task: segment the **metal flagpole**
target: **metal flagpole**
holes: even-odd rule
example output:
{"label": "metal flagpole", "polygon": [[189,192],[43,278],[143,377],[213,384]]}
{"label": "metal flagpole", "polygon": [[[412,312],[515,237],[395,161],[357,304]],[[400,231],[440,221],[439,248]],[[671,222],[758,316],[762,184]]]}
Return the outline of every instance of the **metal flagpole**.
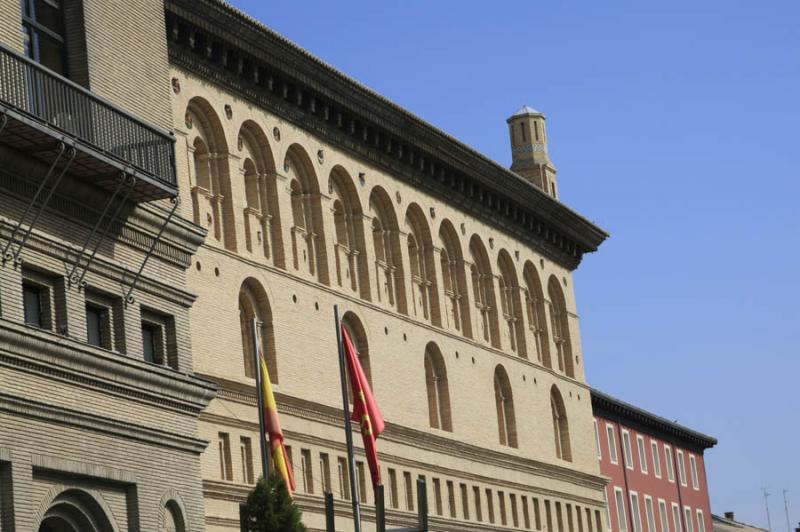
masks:
{"label": "metal flagpole", "polygon": [[256,386],[256,392],[258,408],[259,429],[260,435],[260,447],[262,467],[262,474],[265,481],[269,478],[269,454],[267,445],[268,439],[265,432],[264,419],[264,402],[261,372],[261,351],[258,332],[258,324],[257,319],[253,318],[251,323],[252,333],[252,342],[254,355]]}
{"label": "metal flagpole", "polygon": [[341,324],[338,305],[334,305],[334,312],[339,359],[340,376],[346,438],[349,474],[354,520],[354,532],[361,532],[361,522],[360,507],[356,485],[356,477],[353,444],[352,430],[349,412],[349,402],[347,388],[345,352],[341,330]]}

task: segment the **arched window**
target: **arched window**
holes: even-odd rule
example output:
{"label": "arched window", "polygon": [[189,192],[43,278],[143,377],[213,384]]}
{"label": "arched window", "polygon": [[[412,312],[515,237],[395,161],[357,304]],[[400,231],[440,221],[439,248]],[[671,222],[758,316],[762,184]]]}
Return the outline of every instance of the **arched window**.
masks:
{"label": "arched window", "polygon": [[[370,385],[372,388],[371,368],[368,341],[365,330],[359,318],[352,312],[348,311],[343,316],[341,321],[349,336],[357,353],[359,361]],[[349,385],[347,387],[350,401],[352,404],[352,391]]]}
{"label": "arched window", "polygon": [[222,243],[226,249],[237,251],[235,221],[228,164],[228,149],[223,127],[212,107],[207,101],[199,97],[190,99],[186,112],[191,128],[187,139],[193,159],[193,181],[191,189],[194,222],[207,229],[213,240]]}
{"label": "arched window", "polygon": [[478,339],[490,344],[495,347],[500,347],[500,341],[498,331],[498,320],[494,287],[494,279],[486,250],[480,238],[475,234],[471,239],[469,248],[472,262],[471,269],[471,275],[473,291],[473,303],[476,314]]}
{"label": "arched window", "polygon": [[363,298],[369,300],[369,278],[367,256],[365,250],[365,240],[363,224],[363,213],[356,189],[350,177],[343,168],[338,166],[333,169],[330,178],[329,187],[333,200],[333,209],[335,232],[334,252],[335,256],[336,281],[339,286],[358,295]]}
{"label": "arched window", "polygon": [[572,461],[568,422],[564,403],[561,395],[555,385],[551,389],[551,406],[554,434],[555,449],[557,458],[567,461]]}
{"label": "arched window", "polygon": [[505,334],[511,351],[523,357],[527,357],[525,334],[522,317],[520,290],[514,265],[509,254],[506,250],[501,250],[498,259],[498,280],[502,314],[505,325]]}
{"label": "arched window", "polygon": [[452,432],[452,424],[447,373],[443,358],[437,346],[432,342],[426,347],[424,363],[430,427]]}
{"label": "arched window", "polygon": [[419,318],[429,321],[435,325],[441,325],[438,301],[438,293],[436,281],[432,241],[429,227],[423,211],[416,203],[412,203],[408,208],[405,219],[405,229],[407,233],[407,248],[410,266],[410,279],[412,290],[411,312]]}
{"label": "arched window", "polygon": [[247,378],[255,378],[256,364],[256,355],[254,347],[252,329],[252,320],[256,318],[259,339],[262,351],[266,354],[267,365],[270,379],[273,384],[278,384],[277,358],[270,306],[266,293],[261,285],[253,278],[245,280],[240,289],[239,305],[244,373]]}
{"label": "arched window", "polygon": [[163,513],[163,520],[161,532],[185,532],[186,529],[185,522],[181,509],[177,503],[171,500],[165,505]]}
{"label": "arched window", "polygon": [[242,165],[241,169],[245,187],[245,204],[243,208],[246,247],[248,252],[262,256],[278,267],[285,268],[281,227],[281,222],[278,203],[275,166],[267,137],[256,123],[248,120],[241,127],[239,137]]}
{"label": "arched window", "polygon": [[293,224],[291,231],[293,262],[295,270],[306,273],[323,284],[329,284],[328,271],[319,186],[312,164],[306,152],[299,145],[295,144],[288,149],[284,165],[284,169],[290,182],[290,188]]}
{"label": "arched window", "polygon": [[513,397],[508,375],[503,367],[499,365],[495,368],[494,379],[494,385],[495,399],[498,423],[499,438],[500,444],[515,448],[518,447],[517,435],[514,410]]}
{"label": "arched window", "polygon": [[551,328],[558,364],[558,369],[563,372],[569,377],[574,378],[574,370],[569,329],[568,317],[564,295],[558,281],[555,276],[551,276],[548,282],[548,295],[550,299]]}
{"label": "arched window", "polygon": [[529,260],[525,265],[523,272],[525,284],[525,303],[527,314],[528,336],[530,340],[529,344],[534,349],[537,360],[546,367],[551,368],[552,366],[550,358],[549,341],[544,297],[539,276],[534,265]]}
{"label": "arched window", "polygon": [[381,187],[375,187],[371,192],[369,204],[370,214],[372,218],[372,233],[375,256],[375,272],[377,300],[405,315],[407,311],[399,235],[399,230],[395,213],[388,195]]}
{"label": "arched window", "polygon": [[461,332],[465,336],[471,338],[472,332],[468,291],[465,274],[464,263],[461,247],[456,231],[449,220],[443,220],[440,227],[439,236],[441,247],[440,261],[443,279],[443,290],[445,297],[445,318],[447,326]]}

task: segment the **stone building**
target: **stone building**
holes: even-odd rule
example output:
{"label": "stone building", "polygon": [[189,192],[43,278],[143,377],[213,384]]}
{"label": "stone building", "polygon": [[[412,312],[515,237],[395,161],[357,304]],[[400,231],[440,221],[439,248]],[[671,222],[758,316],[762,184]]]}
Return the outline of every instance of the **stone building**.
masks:
{"label": "stone building", "polygon": [[[182,217],[169,217],[178,197],[174,158],[175,137],[169,132],[170,97],[163,6],[160,2],[70,2],[1,0],[0,5],[0,271],[0,531],[5,532],[185,531],[205,529],[200,457],[207,444],[198,433],[198,417],[214,394],[214,385],[194,376],[188,312],[196,297],[186,287],[186,272],[205,232]],[[140,52],[134,57],[125,52],[135,44]],[[124,21],[117,16],[114,7],[124,8]]]}
{"label": "stone building", "polygon": [[[374,502],[362,453],[357,452],[357,478],[349,479],[346,465],[332,305],[339,304],[388,425],[379,446],[390,526],[412,526],[418,502],[412,486],[418,477],[427,479],[432,530],[520,529],[559,532],[599,532],[605,526],[603,488],[592,435],[591,389],[586,384],[572,276],[584,253],[595,251],[608,235],[559,201],[556,171],[548,156],[545,115],[525,106],[508,119],[513,170],[501,166],[335,70],[241,12],[218,0],[72,0],[23,2],[0,0],[0,40],[6,44],[0,69],[19,63],[39,72],[19,51],[59,72],[46,74],[90,102],[65,115],[29,102],[29,93],[45,90],[23,74],[0,75],[3,108],[12,119],[1,137],[4,161],[3,238],[5,243],[63,142],[81,147],[79,170],[71,168],[23,250],[24,262],[3,265],[2,326],[37,344],[37,355],[75,378],[29,369],[33,355],[3,340],[1,347],[26,363],[0,369],[0,451],[3,530],[84,530],[75,517],[54,511],[51,528],[40,527],[42,508],[59,507],[59,493],[67,493],[98,530],[238,530],[238,507],[258,477],[258,428],[249,322],[257,318],[298,485],[296,497],[311,531],[323,529],[323,491],[332,490],[337,498],[338,529],[347,530],[349,485],[356,482],[367,522],[374,520]],[[28,269],[34,285],[50,293],[51,326],[26,327],[22,308]],[[6,406],[6,397],[62,409],[43,417]],[[107,107],[151,136],[143,139],[101,119]],[[79,252],[83,242],[103,237],[103,218],[114,218],[95,258]],[[66,408],[106,420],[103,427],[76,424]],[[130,303],[124,298],[153,241],[155,245]],[[56,18],[36,19],[39,6],[58,6]],[[173,196],[181,200],[162,235],[158,229],[169,216]],[[88,269],[85,288],[68,273]],[[102,323],[100,340],[89,323]],[[94,385],[102,369],[108,383]]]}

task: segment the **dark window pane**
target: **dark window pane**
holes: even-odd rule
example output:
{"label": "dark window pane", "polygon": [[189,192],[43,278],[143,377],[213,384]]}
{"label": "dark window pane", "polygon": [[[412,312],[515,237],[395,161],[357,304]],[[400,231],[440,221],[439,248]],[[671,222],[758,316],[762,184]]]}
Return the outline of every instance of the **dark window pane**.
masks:
{"label": "dark window pane", "polygon": [[143,324],[142,329],[143,349],[145,361],[152,363],[160,363],[157,346],[156,341],[157,343],[158,335],[157,326],[149,324]]}
{"label": "dark window pane", "polygon": [[42,327],[41,302],[41,289],[30,285],[24,285],[23,290],[24,315],[25,323],[32,326]]}
{"label": "dark window pane", "polygon": [[39,31],[38,35],[39,55],[39,63],[59,74],[66,75],[63,44],[52,39]]}
{"label": "dark window pane", "polygon": [[35,21],[59,35],[63,35],[63,17],[61,9],[58,2],[43,0],[35,0]]}
{"label": "dark window pane", "polygon": [[101,347],[104,347],[104,341],[103,334],[104,324],[106,317],[106,309],[89,305],[86,308],[87,332],[87,340],[89,344]]}

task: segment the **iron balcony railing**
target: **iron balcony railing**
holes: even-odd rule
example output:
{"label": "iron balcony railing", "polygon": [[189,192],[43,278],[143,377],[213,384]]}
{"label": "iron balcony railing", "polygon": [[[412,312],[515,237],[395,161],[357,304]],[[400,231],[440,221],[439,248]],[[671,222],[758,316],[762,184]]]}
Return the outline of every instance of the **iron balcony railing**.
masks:
{"label": "iron balcony railing", "polygon": [[174,137],[167,132],[152,126],[71,81],[66,79],[0,43],[0,100],[15,109],[72,137],[78,142],[120,161],[123,165],[130,166],[171,188],[177,185],[175,169]]}

